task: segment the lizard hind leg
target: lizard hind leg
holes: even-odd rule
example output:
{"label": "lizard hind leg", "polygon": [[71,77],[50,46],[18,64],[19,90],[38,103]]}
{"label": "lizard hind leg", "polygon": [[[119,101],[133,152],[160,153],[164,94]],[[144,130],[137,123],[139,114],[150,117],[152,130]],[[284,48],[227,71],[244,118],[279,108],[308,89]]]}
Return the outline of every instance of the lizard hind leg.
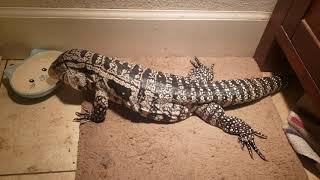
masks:
{"label": "lizard hind leg", "polygon": [[206,82],[212,81],[214,77],[213,66],[212,64],[211,67],[208,67],[201,63],[199,59],[196,57],[193,58],[195,59],[190,60],[190,62],[193,66],[193,67],[189,73],[187,77],[188,77],[192,80],[193,80],[208,81]]}
{"label": "lizard hind leg", "polygon": [[246,147],[247,148],[251,158],[253,158],[252,151],[252,149],[258,154],[260,158],[266,161],[267,161],[265,157],[258,148],[255,143],[254,138],[256,136],[266,139],[268,137],[260,132],[254,130],[246,123],[242,120],[236,117],[230,116],[225,115],[224,111],[221,106],[215,103],[210,103],[208,104],[204,104],[200,106],[195,110],[195,114],[208,123],[221,129],[225,132],[234,135],[238,136],[238,140],[242,147],[242,149],[245,145]]}

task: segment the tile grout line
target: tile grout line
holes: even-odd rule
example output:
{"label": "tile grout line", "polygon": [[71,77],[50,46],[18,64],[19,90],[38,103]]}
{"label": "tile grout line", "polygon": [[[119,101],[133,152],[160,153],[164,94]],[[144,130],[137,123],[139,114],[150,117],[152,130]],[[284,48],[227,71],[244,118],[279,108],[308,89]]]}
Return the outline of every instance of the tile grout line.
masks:
{"label": "tile grout line", "polygon": [[6,61],[15,60],[26,60],[24,59],[1,59]]}
{"label": "tile grout line", "polygon": [[0,84],[0,88],[1,88],[4,76],[4,72],[7,66],[8,60],[4,60],[0,59],[0,61],[5,61],[5,63],[3,71],[1,75]]}
{"label": "tile grout line", "polygon": [[76,172],[76,170],[67,170],[63,171],[50,171],[36,172],[24,173],[20,173],[4,174],[0,174],[0,177],[6,176],[10,176],[23,175],[31,175],[46,174],[54,174],[61,173],[72,172]]}

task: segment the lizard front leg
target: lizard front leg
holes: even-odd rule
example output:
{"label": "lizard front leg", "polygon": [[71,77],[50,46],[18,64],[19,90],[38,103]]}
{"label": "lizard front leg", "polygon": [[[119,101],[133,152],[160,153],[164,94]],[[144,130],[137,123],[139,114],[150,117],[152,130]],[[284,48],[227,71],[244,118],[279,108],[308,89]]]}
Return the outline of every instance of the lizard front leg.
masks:
{"label": "lizard front leg", "polygon": [[106,112],[108,108],[108,97],[107,93],[101,90],[97,90],[99,91],[96,91],[94,100],[93,105],[93,110],[91,111],[87,110],[86,109],[84,113],[76,112],[76,114],[78,117],[74,119],[74,121],[83,122],[91,121],[97,123],[103,122],[105,120]]}
{"label": "lizard front leg", "polygon": [[249,125],[239,118],[225,115],[224,111],[221,106],[215,103],[210,103],[208,104],[204,104],[198,107],[195,112],[199,117],[208,123],[214,126],[216,126],[220,128],[225,132],[233,135],[237,135],[238,137],[239,142],[241,143],[242,147],[246,146],[248,150],[251,157],[252,159],[253,157],[252,152],[252,148],[263,160],[266,160],[265,156],[263,155],[257,147],[254,140],[254,136],[258,136],[258,137],[266,139],[268,137],[263,134],[259,132],[252,129]]}

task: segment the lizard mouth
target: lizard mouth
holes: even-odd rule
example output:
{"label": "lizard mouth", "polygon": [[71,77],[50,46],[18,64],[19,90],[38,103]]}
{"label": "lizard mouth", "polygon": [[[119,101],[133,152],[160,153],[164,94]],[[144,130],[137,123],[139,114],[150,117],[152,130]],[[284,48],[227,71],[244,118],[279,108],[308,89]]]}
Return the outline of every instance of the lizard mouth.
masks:
{"label": "lizard mouth", "polygon": [[53,67],[50,67],[48,71],[48,75],[52,78],[56,80],[59,80],[59,76],[57,74],[54,70]]}

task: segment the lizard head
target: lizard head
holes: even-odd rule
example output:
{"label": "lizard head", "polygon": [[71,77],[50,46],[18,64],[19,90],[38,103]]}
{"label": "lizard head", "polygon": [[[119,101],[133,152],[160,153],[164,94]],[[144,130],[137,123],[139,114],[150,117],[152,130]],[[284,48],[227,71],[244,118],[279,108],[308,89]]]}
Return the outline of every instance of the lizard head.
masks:
{"label": "lizard head", "polygon": [[[76,56],[73,56],[72,59],[66,54],[68,52],[64,52],[66,53],[61,54],[51,65],[48,71],[48,73],[51,78],[59,80],[66,84],[70,85],[73,89],[80,90],[87,86],[86,76],[83,72],[84,68],[80,68],[75,65],[79,64],[79,62]],[[75,66],[71,65],[74,64]]]}

